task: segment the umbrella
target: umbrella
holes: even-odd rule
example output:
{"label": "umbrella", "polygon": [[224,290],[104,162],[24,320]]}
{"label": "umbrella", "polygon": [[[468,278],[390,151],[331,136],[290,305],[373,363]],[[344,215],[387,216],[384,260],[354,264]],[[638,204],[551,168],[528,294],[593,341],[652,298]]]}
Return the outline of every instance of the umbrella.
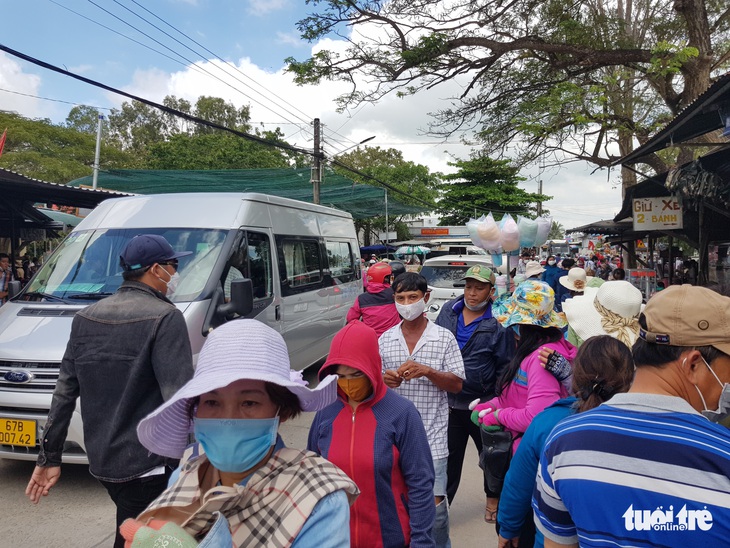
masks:
{"label": "umbrella", "polygon": [[417,245],[410,245],[408,246],[401,246],[396,249],[394,253],[397,255],[413,255],[415,254],[420,255],[424,255],[430,252],[430,249],[426,247]]}

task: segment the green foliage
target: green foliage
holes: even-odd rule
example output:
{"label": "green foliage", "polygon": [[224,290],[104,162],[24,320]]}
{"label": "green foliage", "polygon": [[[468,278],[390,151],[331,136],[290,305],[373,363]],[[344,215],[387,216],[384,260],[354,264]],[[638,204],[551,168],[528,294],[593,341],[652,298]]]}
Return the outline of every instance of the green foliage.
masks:
{"label": "green foliage", "polygon": [[[390,196],[396,198],[400,203],[422,206],[421,200],[428,202],[434,202],[438,196],[439,175],[430,173],[428,167],[404,160],[402,152],[394,148],[387,149],[366,146],[338,156],[340,162],[403,191],[404,195],[388,191]],[[364,245],[369,245],[378,231],[385,231],[385,215],[368,219],[356,220],[356,229],[364,232]],[[335,171],[361,184],[378,185],[373,180],[359,175],[335,165]],[[390,231],[397,229],[400,235],[405,234],[403,218],[391,215],[388,220],[388,227]]]}
{"label": "green foliage", "polygon": [[462,225],[475,215],[475,209],[478,215],[491,211],[498,215],[504,213],[534,217],[537,202],[549,200],[549,196],[541,195],[527,192],[517,184],[525,179],[518,175],[518,168],[512,166],[508,160],[497,160],[484,156],[477,156],[467,160],[459,160],[448,165],[458,168],[455,173],[442,176],[445,182],[441,185],[442,195],[442,202],[446,204],[442,209],[441,226]]}
{"label": "green foliage", "polygon": [[562,224],[558,222],[553,220],[550,230],[548,234],[548,239],[565,239],[565,230]]}
{"label": "green foliage", "polygon": [[[27,176],[55,183],[65,183],[77,178],[91,174],[94,160],[96,131],[92,134],[62,125],[54,125],[48,120],[34,120],[12,113],[0,111],[0,127],[7,128],[7,138],[2,156],[0,156],[0,167],[16,171]],[[135,156],[104,144],[100,150],[104,168],[131,168],[138,167]]]}
{"label": "green foliage", "polygon": [[173,135],[166,141],[150,145],[147,156],[147,169],[203,170],[201,169],[243,169],[266,168],[284,168],[290,166],[289,157],[280,149],[263,145],[227,133],[218,132],[191,136],[184,134]]}

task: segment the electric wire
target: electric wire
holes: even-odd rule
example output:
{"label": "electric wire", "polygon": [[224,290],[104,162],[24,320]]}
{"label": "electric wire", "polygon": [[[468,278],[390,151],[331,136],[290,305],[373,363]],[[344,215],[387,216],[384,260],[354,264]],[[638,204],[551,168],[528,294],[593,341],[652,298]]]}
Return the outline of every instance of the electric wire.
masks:
{"label": "electric wire", "polygon": [[6,89],[0,87],[0,92],[4,92],[47,101],[55,102],[77,106],[84,106],[100,110],[105,110],[110,111],[114,109],[107,107],[101,107],[68,101],[39,96]]}
{"label": "electric wire", "polygon": [[[198,46],[211,55],[223,62],[225,62],[219,55],[209,49],[205,46],[183,32],[135,0],[130,0],[136,5],[171,28],[190,41]],[[235,70],[248,79],[260,87],[267,93],[275,97],[288,106],[296,110],[305,117],[308,124],[312,117],[294,105],[290,103],[249,76],[239,69],[234,65],[232,65]]]}

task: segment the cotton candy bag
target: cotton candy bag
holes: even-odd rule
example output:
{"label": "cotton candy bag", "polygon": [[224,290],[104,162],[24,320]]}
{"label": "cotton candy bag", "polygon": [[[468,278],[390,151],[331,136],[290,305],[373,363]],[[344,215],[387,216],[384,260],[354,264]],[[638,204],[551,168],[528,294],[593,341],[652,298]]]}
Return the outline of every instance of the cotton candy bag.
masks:
{"label": "cotton candy bag", "polygon": [[520,246],[528,248],[534,247],[538,229],[538,222],[535,220],[527,218],[519,215],[517,223],[520,236]]}
{"label": "cotton candy bag", "polygon": [[499,226],[495,221],[491,212],[482,221],[477,224],[477,232],[484,245],[484,249],[489,250],[495,250],[500,246],[501,234]]}
{"label": "cotton candy bag", "polygon": [[547,240],[550,230],[552,226],[552,217],[541,217],[537,219],[538,229],[537,227],[537,233],[535,239],[534,246],[540,246],[544,244]]}
{"label": "cotton candy bag", "polygon": [[509,214],[505,214],[502,219],[500,224],[501,232],[501,241],[503,250],[508,253],[519,249],[520,245],[520,238],[518,226],[513,217]]}

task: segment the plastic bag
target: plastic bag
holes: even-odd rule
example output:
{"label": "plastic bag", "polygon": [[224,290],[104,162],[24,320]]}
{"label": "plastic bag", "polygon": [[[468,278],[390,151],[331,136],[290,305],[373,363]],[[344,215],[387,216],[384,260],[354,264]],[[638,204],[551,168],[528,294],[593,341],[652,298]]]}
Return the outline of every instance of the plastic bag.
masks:
{"label": "plastic bag", "polygon": [[529,248],[535,246],[535,242],[538,229],[538,224],[536,220],[525,218],[527,217],[519,216],[517,222],[520,238],[520,246]]}
{"label": "plastic bag", "polygon": [[500,246],[501,232],[493,217],[491,211],[482,222],[477,223],[477,232],[486,250],[495,250]]}
{"label": "plastic bag", "polygon": [[541,246],[547,241],[550,230],[552,226],[552,217],[541,217],[537,219],[537,225],[538,225],[536,238],[535,239],[534,246]]}
{"label": "plastic bag", "polygon": [[478,230],[479,223],[483,222],[485,218],[483,215],[480,219],[476,219],[470,218],[466,225],[469,235],[473,244],[478,247],[484,249],[484,245],[479,235]]}
{"label": "plastic bag", "polygon": [[520,249],[520,242],[518,226],[513,217],[509,214],[505,214],[500,223],[502,239],[501,238],[502,247],[505,252],[511,252]]}

